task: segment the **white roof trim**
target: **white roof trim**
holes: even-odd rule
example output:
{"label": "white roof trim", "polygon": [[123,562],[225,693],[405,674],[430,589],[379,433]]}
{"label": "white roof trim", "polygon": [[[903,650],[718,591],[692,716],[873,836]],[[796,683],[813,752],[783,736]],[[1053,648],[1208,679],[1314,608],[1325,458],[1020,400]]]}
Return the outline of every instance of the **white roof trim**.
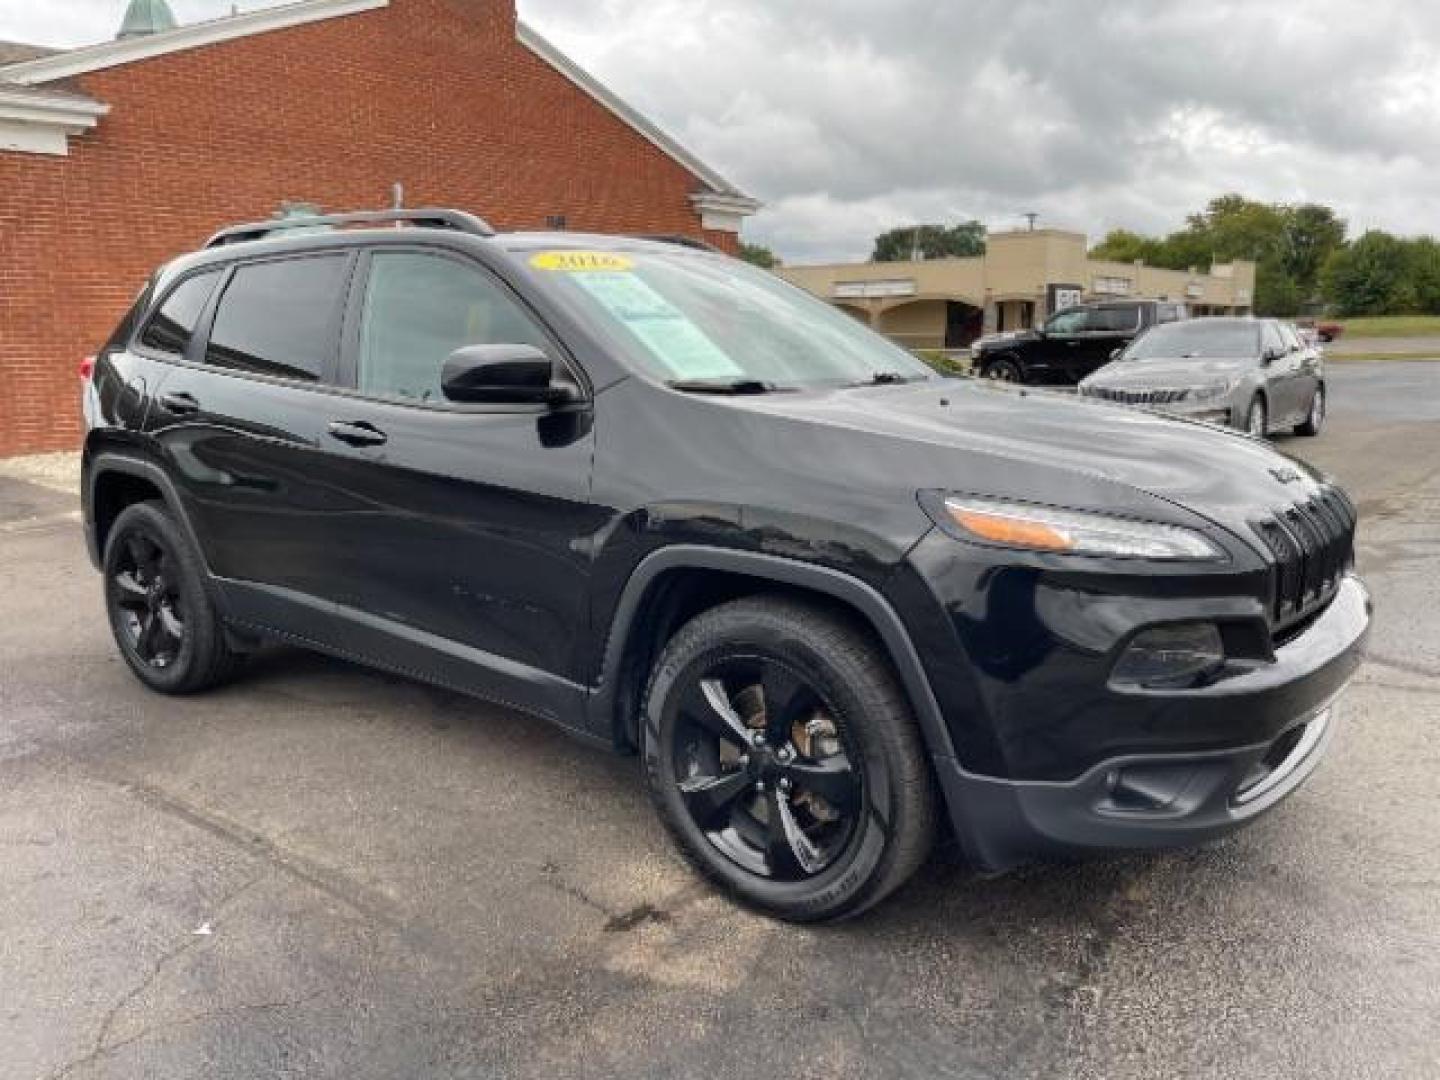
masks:
{"label": "white roof trim", "polygon": [[45,94],[26,88],[0,83],[0,152],[13,152],[63,156],[68,154],[68,141],[70,136],[82,134],[96,127],[100,118],[109,112],[109,106],[76,96]]}
{"label": "white roof trim", "polygon": [[747,205],[749,209],[741,209],[737,206],[726,207],[732,212],[752,213],[762,205],[745,195],[675,140],[665,133],[574,62],[523,21],[517,21],[518,40],[642,136],[697,177],[718,196],[724,196]]}
{"label": "white roof trim", "polygon": [[0,114],[6,118],[31,122],[61,124],[93,129],[99,119],[110,112],[110,105],[73,95],[38,93],[28,88],[8,87],[0,81]]}
{"label": "white roof trim", "polygon": [[754,213],[764,205],[760,201],[745,195],[713,192],[702,192],[689,197],[698,210],[746,215]]}
{"label": "white roof trim", "polygon": [[105,43],[0,67],[0,78],[27,85],[67,78],[168,54],[268,32],[365,12],[387,7],[390,0],[302,0],[294,3],[182,26],[160,33]]}

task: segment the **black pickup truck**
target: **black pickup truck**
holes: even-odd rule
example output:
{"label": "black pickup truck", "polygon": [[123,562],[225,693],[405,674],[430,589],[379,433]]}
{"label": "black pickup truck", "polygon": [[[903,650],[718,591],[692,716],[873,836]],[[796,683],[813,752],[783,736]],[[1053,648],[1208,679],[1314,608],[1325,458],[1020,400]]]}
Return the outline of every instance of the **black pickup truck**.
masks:
{"label": "black pickup truck", "polygon": [[1190,316],[1185,304],[1173,301],[1133,300],[1093,303],[1070,307],[1055,314],[1040,328],[986,336],[972,345],[972,361],[975,372],[983,377],[1018,383],[1073,385],[1109,362],[1114,350],[1122,348],[1144,330],[1158,324],[1182,320]]}

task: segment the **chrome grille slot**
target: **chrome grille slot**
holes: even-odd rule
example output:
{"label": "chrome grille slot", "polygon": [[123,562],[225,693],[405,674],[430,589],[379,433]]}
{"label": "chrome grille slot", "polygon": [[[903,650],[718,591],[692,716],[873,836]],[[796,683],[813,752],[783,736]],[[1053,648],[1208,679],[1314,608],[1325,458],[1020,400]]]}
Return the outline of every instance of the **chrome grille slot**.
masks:
{"label": "chrome grille slot", "polygon": [[1086,395],[1120,403],[1144,405],[1170,404],[1185,400],[1191,392],[1187,389],[1130,390],[1102,387],[1095,387],[1086,389]]}

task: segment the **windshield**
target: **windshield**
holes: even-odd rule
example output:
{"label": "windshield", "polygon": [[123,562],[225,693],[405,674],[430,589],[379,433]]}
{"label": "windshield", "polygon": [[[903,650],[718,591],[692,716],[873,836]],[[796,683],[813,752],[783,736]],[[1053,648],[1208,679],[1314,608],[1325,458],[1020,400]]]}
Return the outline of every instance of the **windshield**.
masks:
{"label": "windshield", "polygon": [[1247,322],[1192,320],[1155,327],[1138,339],[1126,350],[1122,360],[1137,361],[1186,358],[1251,358],[1259,356],[1260,324]]}
{"label": "windshield", "polygon": [[680,383],[749,381],[785,388],[864,384],[893,378],[922,379],[934,376],[929,366],[845,314],[764,271],[732,258],[679,249],[672,251],[543,251],[524,254],[528,267],[543,285],[560,291],[602,325],[638,367],[660,381]]}

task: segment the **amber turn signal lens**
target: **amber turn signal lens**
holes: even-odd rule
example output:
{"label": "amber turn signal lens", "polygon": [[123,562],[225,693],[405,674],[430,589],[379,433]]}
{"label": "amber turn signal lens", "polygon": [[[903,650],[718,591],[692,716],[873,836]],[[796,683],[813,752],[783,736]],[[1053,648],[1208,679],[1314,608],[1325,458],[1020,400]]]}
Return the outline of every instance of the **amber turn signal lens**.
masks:
{"label": "amber turn signal lens", "polygon": [[1005,545],[1053,551],[1072,551],[1075,546],[1074,541],[1065,533],[1043,522],[982,512],[973,509],[952,506],[948,508],[952,518],[970,533],[982,539]]}

